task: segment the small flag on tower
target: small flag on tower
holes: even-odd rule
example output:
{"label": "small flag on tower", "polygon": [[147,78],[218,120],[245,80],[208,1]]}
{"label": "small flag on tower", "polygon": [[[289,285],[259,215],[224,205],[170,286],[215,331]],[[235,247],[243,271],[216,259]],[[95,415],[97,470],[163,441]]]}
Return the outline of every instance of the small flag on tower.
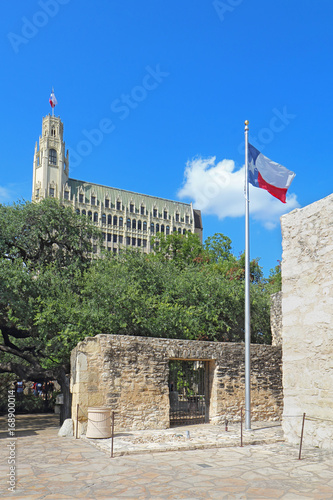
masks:
{"label": "small flag on tower", "polygon": [[272,195],[284,203],[286,203],[286,194],[289,187],[296,174],[283,166],[271,160],[265,156],[249,143],[248,146],[248,158],[249,182],[254,186],[267,190]]}
{"label": "small flag on tower", "polygon": [[58,103],[58,102],[55,96],[53,89],[52,88],[51,96],[50,94],[49,102],[52,108],[54,108]]}

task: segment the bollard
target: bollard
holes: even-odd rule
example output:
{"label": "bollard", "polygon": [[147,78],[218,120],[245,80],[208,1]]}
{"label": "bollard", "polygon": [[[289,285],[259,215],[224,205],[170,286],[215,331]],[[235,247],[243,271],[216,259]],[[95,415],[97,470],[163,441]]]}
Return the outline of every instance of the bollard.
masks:
{"label": "bollard", "polygon": [[243,447],[243,410],[241,407],[241,447]]}
{"label": "bollard", "polygon": [[76,420],[76,433],[75,438],[78,439],[78,418],[79,408],[79,404],[77,404]]}
{"label": "bollard", "polygon": [[114,436],[114,411],[112,411],[112,416],[111,433],[111,458],[113,458],[113,452]]}
{"label": "bollard", "polygon": [[297,459],[301,460],[302,441],[303,441],[304,426],[306,413],[303,413],[302,427],[301,432],[300,445],[299,454],[299,458]]}

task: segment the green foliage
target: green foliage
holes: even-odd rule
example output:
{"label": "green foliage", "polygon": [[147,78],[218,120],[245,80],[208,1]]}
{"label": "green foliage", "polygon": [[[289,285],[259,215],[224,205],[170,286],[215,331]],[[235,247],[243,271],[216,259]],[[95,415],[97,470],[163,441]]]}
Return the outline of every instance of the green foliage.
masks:
{"label": "green foliage", "polygon": [[215,233],[214,235],[207,238],[204,244],[204,248],[212,262],[220,263],[227,260],[233,259],[233,256],[231,252],[231,239],[221,233]]}
{"label": "green foliage", "polygon": [[86,219],[78,216],[71,208],[62,206],[57,200],[48,199],[38,203],[22,202],[9,206],[0,206],[0,345],[1,357],[0,372],[14,372],[22,379],[28,380],[57,378],[55,374],[61,370],[68,373],[69,353],[75,342],[75,335],[71,334],[72,341],[67,345],[62,342],[63,331],[73,330],[70,320],[72,309],[77,307],[82,276],[84,271],[90,264],[91,237],[99,239],[99,231]]}
{"label": "green foliage", "polygon": [[[85,337],[105,333],[220,341],[244,341],[244,255],[238,259],[231,254],[231,240],[220,233],[208,238],[203,248],[196,234],[157,234],[153,241],[156,246],[155,253],[150,255],[129,251],[119,256],[106,253],[99,259],[89,259],[92,237],[98,242],[101,233],[86,219],[76,215],[70,207],[64,207],[53,199],[37,203],[21,203],[10,206],[0,206],[0,348],[2,352],[0,372],[15,372],[22,380],[55,379],[69,372],[69,355],[76,344]],[[269,307],[269,293],[276,286],[278,272],[274,273],[267,284],[257,259],[251,262],[251,337],[253,342],[270,342]]]}
{"label": "green foliage", "polygon": [[155,255],[158,260],[163,261],[172,259],[173,262],[179,267],[183,267],[190,264],[197,263],[201,263],[208,260],[208,258],[202,246],[198,235],[193,233],[179,234],[178,232],[174,232],[166,236],[165,233],[157,233],[156,236],[151,238],[151,243],[155,250]]}

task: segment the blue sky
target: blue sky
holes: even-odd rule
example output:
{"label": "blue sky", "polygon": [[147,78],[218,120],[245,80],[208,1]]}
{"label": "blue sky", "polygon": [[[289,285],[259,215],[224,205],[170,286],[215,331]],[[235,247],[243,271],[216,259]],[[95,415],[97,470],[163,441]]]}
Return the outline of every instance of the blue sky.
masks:
{"label": "blue sky", "polygon": [[41,132],[42,117],[51,112],[48,100],[53,85],[58,102],[54,113],[63,120],[65,140],[70,153],[70,177],[172,199],[191,201],[202,210],[205,238],[219,231],[230,237],[236,256],[244,249],[243,143],[245,118],[250,121],[250,141],[267,156],[297,173],[289,191],[288,203],[284,205],[263,190],[250,187],[251,235],[251,257],[258,257],[266,275],[281,257],[281,233],[279,219],[281,215],[331,194],[333,181],[331,144],[332,90],[333,3],[329,0],[310,1],[304,0],[227,0],[223,1],[177,0],[135,0],[80,0],[20,0],[2,4],[0,48],[2,65],[1,92],[1,150],[0,202],[6,203],[31,198],[33,150]]}

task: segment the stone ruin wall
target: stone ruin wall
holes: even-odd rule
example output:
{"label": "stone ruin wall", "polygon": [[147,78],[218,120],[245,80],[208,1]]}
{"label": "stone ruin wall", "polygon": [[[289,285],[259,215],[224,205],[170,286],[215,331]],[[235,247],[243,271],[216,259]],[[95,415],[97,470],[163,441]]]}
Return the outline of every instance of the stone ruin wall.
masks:
{"label": "stone ruin wall", "polygon": [[282,275],[282,303],[283,377],[284,399],[283,427],[286,439],[292,443],[299,443],[303,413],[317,420],[305,420],[304,445],[310,445],[333,449],[333,194],[326,198],[301,209],[293,211],[281,218],[283,242]]}
{"label": "stone ruin wall", "polygon": [[[196,360],[205,360],[208,369],[209,391],[209,422],[216,424],[224,423],[225,419],[236,421],[240,419],[240,410],[244,405],[245,389],[244,344],[206,342],[113,335],[98,335],[84,339],[72,352],[71,367],[72,416],[76,426],[76,410],[79,403],[79,434],[85,431],[87,419],[88,407],[105,406],[115,411],[115,430],[146,429],[163,429],[169,427],[169,389],[168,385],[169,361],[177,359]],[[251,372],[252,420],[277,420],[281,418],[283,397],[282,389],[281,348],[267,345],[251,345]]]}
{"label": "stone ruin wall", "polygon": [[282,346],[282,293],[281,291],[271,295],[270,320],[272,339],[272,345],[277,346]]}

